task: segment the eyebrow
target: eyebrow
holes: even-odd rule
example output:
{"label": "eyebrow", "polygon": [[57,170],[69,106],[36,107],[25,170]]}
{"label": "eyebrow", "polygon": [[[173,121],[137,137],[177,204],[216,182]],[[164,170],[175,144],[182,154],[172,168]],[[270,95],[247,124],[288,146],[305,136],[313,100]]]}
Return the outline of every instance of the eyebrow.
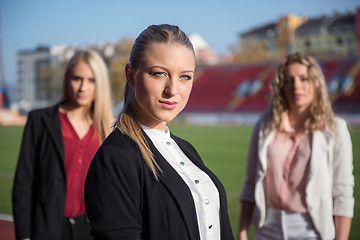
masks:
{"label": "eyebrow", "polygon": [[[295,74],[301,77],[305,77],[304,76],[308,77],[311,75],[308,73],[301,73],[299,74]],[[284,77],[293,77],[293,76],[287,73],[286,74],[285,72]]]}
{"label": "eyebrow", "polygon": [[[148,68],[145,69],[145,71],[152,70],[150,69],[156,68],[160,68],[166,70],[164,71],[169,71],[169,69],[165,67],[159,65],[155,65],[153,66],[152,66]],[[192,70],[185,70],[183,71],[182,72],[182,73],[189,72],[193,73],[196,71]]]}

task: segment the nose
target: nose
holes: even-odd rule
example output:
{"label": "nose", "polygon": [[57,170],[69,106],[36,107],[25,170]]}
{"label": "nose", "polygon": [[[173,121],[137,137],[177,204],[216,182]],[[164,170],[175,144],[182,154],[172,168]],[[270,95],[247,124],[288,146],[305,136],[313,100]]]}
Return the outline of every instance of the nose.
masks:
{"label": "nose", "polygon": [[301,87],[301,79],[297,77],[294,79],[293,85],[294,89],[297,89]]}
{"label": "nose", "polygon": [[82,91],[86,90],[87,86],[89,82],[89,80],[87,79],[82,79],[80,83],[79,90],[79,91],[83,92]]}
{"label": "nose", "polygon": [[170,78],[167,82],[166,86],[165,87],[165,94],[172,96],[174,96],[178,94],[178,84],[176,79],[172,78]]}

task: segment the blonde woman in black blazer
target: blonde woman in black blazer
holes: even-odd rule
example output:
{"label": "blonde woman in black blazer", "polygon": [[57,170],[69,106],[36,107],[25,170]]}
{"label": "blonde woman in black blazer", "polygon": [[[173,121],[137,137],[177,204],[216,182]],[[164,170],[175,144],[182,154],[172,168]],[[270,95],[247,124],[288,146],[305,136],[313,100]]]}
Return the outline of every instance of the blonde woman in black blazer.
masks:
{"label": "blonde woman in black blazer", "polygon": [[[73,197],[67,191],[69,184],[73,183],[67,176],[68,171],[65,163],[74,162],[66,154],[67,150],[64,144],[60,114],[65,114],[79,138],[83,135],[94,136],[88,143],[95,143],[99,147],[101,141],[109,134],[113,120],[108,76],[106,66],[100,55],[91,50],[77,51],[69,60],[65,68],[63,82],[63,95],[61,103],[48,108],[35,110],[29,113],[27,123],[25,127],[15,175],[12,196],[12,202],[15,227],[16,239],[27,239],[38,240],[50,239],[54,240],[75,239],[91,239],[90,225],[86,220],[85,214],[74,216],[66,216],[65,210],[67,195],[71,206],[76,201],[83,207],[79,210],[84,213],[84,201],[81,196]],[[80,155],[84,158],[79,171],[86,172],[90,162],[97,149],[92,149],[94,153]],[[85,178],[84,174],[78,178],[83,186]],[[74,221],[73,217],[77,217],[83,221]],[[78,232],[78,226],[82,226]]]}
{"label": "blonde woman in black blazer", "polygon": [[[227,209],[227,202],[224,188],[216,177],[205,165],[192,145],[170,133],[166,123],[174,118],[185,106],[191,91],[195,68],[195,56],[192,45],[188,38],[178,27],[171,25],[152,25],[143,31],[136,40],[132,49],[130,60],[125,69],[127,80],[125,91],[125,104],[113,131],[100,148],[91,163],[85,185],[85,201],[86,209],[96,239],[167,240],[193,240],[216,239],[233,240]],[[174,161],[177,157],[166,152],[166,146],[171,147],[175,146],[181,158],[179,162]],[[157,140],[152,133],[168,136],[166,144]],[[200,192],[196,187],[207,189],[206,185],[213,187],[214,191]],[[209,179],[206,184],[196,178],[201,175]],[[186,165],[191,165],[194,172],[187,172]],[[194,173],[194,181],[187,181],[188,177]],[[213,196],[214,201],[207,199],[205,195]]]}

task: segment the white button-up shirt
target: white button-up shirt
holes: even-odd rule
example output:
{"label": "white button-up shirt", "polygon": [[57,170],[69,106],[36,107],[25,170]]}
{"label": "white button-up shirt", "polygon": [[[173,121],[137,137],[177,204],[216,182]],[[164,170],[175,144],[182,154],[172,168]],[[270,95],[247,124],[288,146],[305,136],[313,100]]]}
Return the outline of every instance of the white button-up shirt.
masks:
{"label": "white button-up shirt", "polygon": [[220,240],[220,203],[218,190],[208,175],[199,168],[187,157],[176,143],[170,136],[169,130],[166,132],[159,130],[150,128],[142,125],[142,128],[152,141],[156,148],[181,177],[190,189],[194,201],[197,219],[200,235],[200,239],[204,240],[208,239],[215,240]]}

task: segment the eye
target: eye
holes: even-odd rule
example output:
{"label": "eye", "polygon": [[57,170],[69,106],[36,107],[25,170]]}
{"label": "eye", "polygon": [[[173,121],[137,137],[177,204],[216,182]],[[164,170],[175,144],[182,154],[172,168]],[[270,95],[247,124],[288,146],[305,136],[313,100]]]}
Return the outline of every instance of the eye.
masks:
{"label": "eye", "polygon": [[192,77],[188,75],[181,75],[180,77],[181,79],[190,80],[192,79]]}
{"label": "eye", "polygon": [[77,81],[81,81],[84,79],[78,76],[73,76],[72,75],[71,80]]}
{"label": "eye", "polygon": [[89,78],[89,82],[94,83],[95,81],[95,79],[93,78]]}
{"label": "eye", "polygon": [[166,73],[164,72],[151,72],[150,74],[151,76],[160,77],[165,77],[166,75]]}
{"label": "eye", "polygon": [[302,76],[301,81],[309,81],[309,78],[307,77],[303,77]]}

